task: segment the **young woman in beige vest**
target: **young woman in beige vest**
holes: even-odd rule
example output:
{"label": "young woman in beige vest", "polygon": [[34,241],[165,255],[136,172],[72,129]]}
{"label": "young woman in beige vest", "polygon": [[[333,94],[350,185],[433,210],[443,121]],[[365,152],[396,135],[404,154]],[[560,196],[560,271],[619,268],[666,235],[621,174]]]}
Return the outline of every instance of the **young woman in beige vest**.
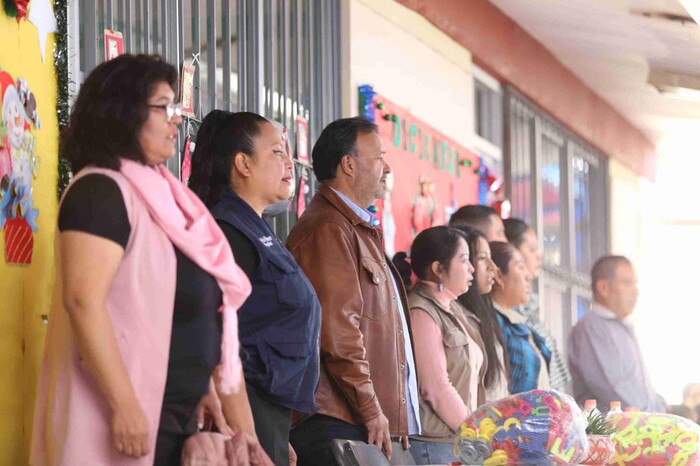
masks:
{"label": "young woman in beige vest", "polygon": [[468,244],[464,236],[459,230],[443,226],[425,229],[415,239],[411,248],[411,268],[419,279],[409,296],[409,301],[420,395],[421,435],[412,437],[411,451],[417,464],[445,464],[456,460],[452,444],[455,432],[474,409],[484,401],[484,376],[486,368],[485,353],[476,320],[455,300],[472,286],[474,268],[470,261]]}

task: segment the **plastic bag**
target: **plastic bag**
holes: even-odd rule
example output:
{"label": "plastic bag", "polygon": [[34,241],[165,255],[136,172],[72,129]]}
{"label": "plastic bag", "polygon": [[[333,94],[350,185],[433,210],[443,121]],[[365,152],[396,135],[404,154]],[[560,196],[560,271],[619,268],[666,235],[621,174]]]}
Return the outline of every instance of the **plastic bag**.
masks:
{"label": "plastic bag", "polygon": [[588,446],[587,438],[585,433],[586,421],[581,410],[572,398],[555,390],[533,390],[505,398],[485,405],[478,409],[462,424],[460,433],[455,440],[455,452],[464,464],[504,465],[549,464],[576,463],[585,457]]}
{"label": "plastic bag", "polygon": [[661,465],[686,466],[700,465],[700,455],[698,451],[700,435],[700,426],[690,420],[670,414],[655,414],[643,412],[626,412],[610,416],[607,420],[619,430],[613,438],[616,451],[615,460],[610,464],[642,466]]}

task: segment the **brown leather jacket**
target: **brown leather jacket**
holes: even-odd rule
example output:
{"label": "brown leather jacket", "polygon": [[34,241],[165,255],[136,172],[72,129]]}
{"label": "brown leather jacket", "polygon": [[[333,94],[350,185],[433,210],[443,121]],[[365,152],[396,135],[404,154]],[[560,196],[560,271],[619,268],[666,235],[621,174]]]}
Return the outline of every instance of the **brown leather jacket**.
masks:
{"label": "brown leather jacket", "polygon": [[[360,219],[331,188],[323,184],[288,237],[287,246],[315,288],[322,308],[322,320],[320,350],[321,369],[316,398],[319,413],[360,426],[382,413],[388,418],[391,435],[408,435],[406,375],[406,363],[404,338],[411,336],[403,333],[397,300],[401,298],[404,310],[408,310],[405,290],[397,271],[384,253],[380,231]],[[395,296],[389,273],[394,275],[400,296]]]}

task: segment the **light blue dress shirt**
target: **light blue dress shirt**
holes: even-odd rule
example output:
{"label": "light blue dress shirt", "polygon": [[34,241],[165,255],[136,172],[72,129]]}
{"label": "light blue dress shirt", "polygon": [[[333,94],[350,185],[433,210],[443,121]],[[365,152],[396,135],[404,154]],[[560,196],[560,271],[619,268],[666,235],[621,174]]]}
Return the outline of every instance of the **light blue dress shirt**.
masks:
{"label": "light blue dress shirt", "polygon": [[[420,435],[421,431],[419,409],[418,392],[415,365],[413,355],[409,330],[402,301],[400,297],[399,290],[393,274],[389,272],[395,298],[398,304],[403,330],[405,347],[406,361],[407,365],[406,370],[408,400],[401,400],[403,402],[408,401],[409,406],[407,410],[408,414],[409,435]],[[374,216],[370,212],[360,207],[346,196],[335,189],[331,188],[340,198],[349,207],[364,221],[370,224]]]}

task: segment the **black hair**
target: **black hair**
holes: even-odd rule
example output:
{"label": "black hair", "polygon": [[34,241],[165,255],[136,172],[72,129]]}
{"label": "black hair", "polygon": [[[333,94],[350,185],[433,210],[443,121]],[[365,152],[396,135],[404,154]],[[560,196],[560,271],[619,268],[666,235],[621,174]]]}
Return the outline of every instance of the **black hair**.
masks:
{"label": "black hair", "polygon": [[398,252],[393,256],[392,261],[397,270],[404,285],[407,291],[411,288],[412,282],[412,273],[411,264],[406,253],[407,252]]}
{"label": "black hair", "polygon": [[72,173],[76,173],[86,166],[90,165],[116,170],[120,168],[119,157],[146,163],[146,156],[139,141],[140,131],[149,114],[148,101],[158,83],[165,83],[175,90],[178,79],[177,69],[156,55],[133,55],[125,54],[99,65],[90,73],[81,86],[69,119],[68,126],[61,136],[59,153],[69,161]]}
{"label": "black hair", "polygon": [[483,232],[491,220],[490,219],[493,215],[500,217],[497,211],[492,207],[484,205],[466,205],[461,207],[451,215],[449,222],[449,226],[453,227],[464,226],[475,228]]}
{"label": "black hair", "polygon": [[460,296],[458,300],[466,309],[476,315],[480,322],[480,333],[485,347],[488,364],[484,382],[487,388],[492,388],[498,381],[499,372],[508,380],[510,372],[508,358],[504,357],[502,365],[498,356],[496,344],[500,344],[505,353],[506,348],[500,327],[497,321],[489,295],[481,295],[478,288],[478,249],[479,239],[487,240],[484,234],[478,229],[464,225],[455,227],[465,234],[470,252],[470,259],[474,268],[473,277],[473,284],[466,293]]}
{"label": "black hair", "polygon": [[197,135],[195,150],[192,156],[192,170],[189,186],[207,206],[211,207],[220,201],[229,186],[234,156],[240,152],[251,156],[254,151],[254,140],[261,132],[261,125],[269,121],[258,114],[250,112],[240,112],[234,113],[218,110],[213,110],[204,118]]}
{"label": "black hair", "polygon": [[437,260],[444,268],[448,268],[458,249],[460,240],[466,241],[465,236],[457,229],[445,226],[436,226],[425,229],[417,235],[413,241],[410,254],[411,260],[411,268],[418,278],[425,281],[429,276],[430,265]]}
{"label": "black hair", "polygon": [[509,273],[509,266],[510,262],[513,257],[515,249],[515,246],[509,243],[497,241],[498,242],[490,242],[489,245],[491,249],[492,259],[497,266],[505,276]]}
{"label": "black hair", "polygon": [[591,285],[594,296],[597,296],[597,282],[601,280],[611,281],[614,280],[619,266],[622,262],[631,266],[631,262],[627,257],[619,255],[607,255],[598,259],[593,266],[591,272]]}
{"label": "black hair", "polygon": [[519,249],[525,240],[525,234],[532,229],[527,223],[520,219],[516,218],[509,218],[503,220],[506,238],[512,244]]}
{"label": "black hair", "polygon": [[358,134],[377,133],[378,129],[377,125],[364,118],[357,117],[336,120],[325,127],[314,146],[312,152],[312,163],[314,173],[319,182],[335,178],[337,169],[343,156],[348,155],[357,156],[356,145]]}

